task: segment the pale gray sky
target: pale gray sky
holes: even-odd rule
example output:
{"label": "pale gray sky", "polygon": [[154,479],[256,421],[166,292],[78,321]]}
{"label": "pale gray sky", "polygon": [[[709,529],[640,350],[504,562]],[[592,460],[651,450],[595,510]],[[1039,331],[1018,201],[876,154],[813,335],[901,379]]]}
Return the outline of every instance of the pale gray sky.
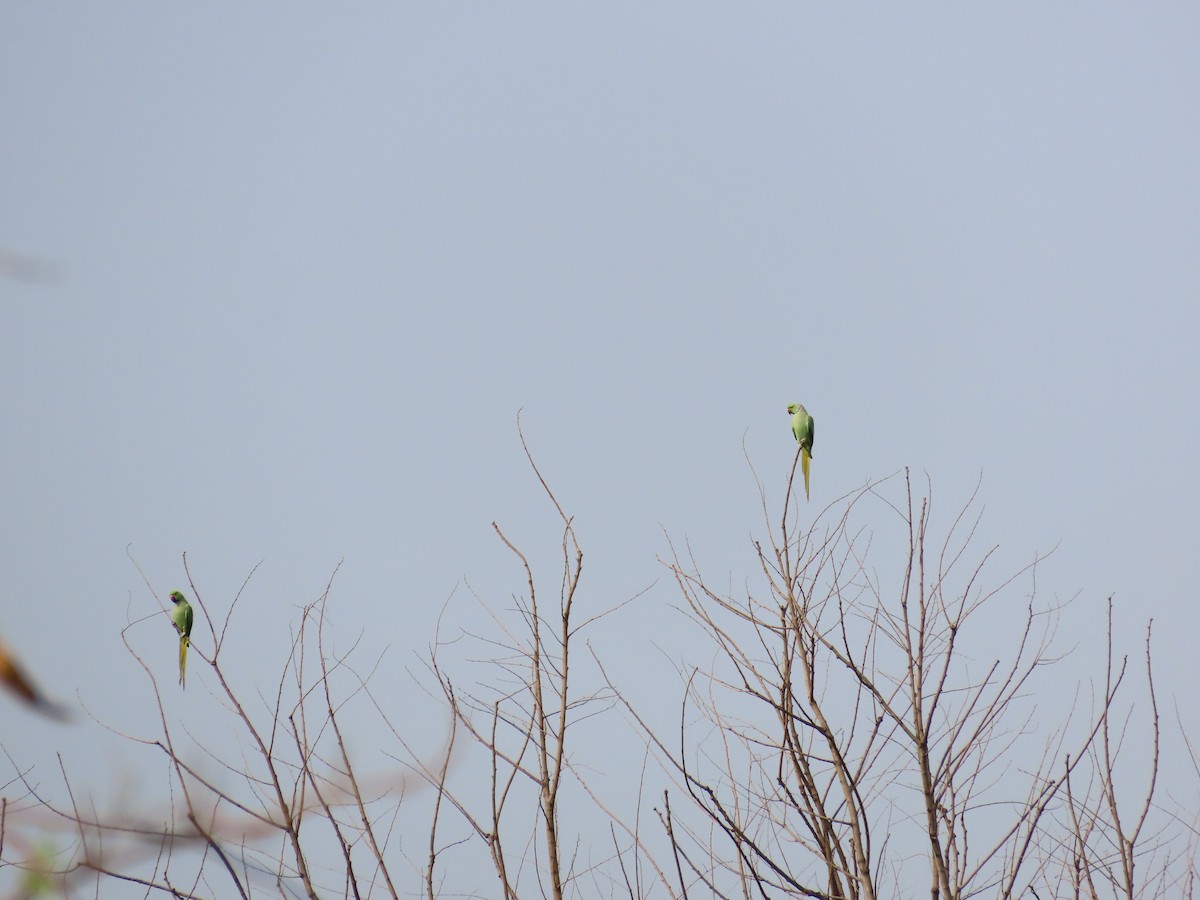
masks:
{"label": "pale gray sky", "polygon": [[[502,606],[524,583],[489,523],[553,561],[558,531],[519,450],[515,414],[585,544],[588,602],[605,606],[662,579],[609,635],[619,657],[632,620],[639,640],[679,630],[675,591],[658,562],[669,535],[689,538],[706,570],[737,585],[755,570],[749,538],[764,535],[742,444],[770,490],[780,490],[794,450],[784,406],[801,399],[816,418],[813,507],[905,466],[930,477],[945,524],[981,476],[986,513],[978,548],[1000,544],[999,574],[1062,542],[1037,579],[1047,597],[1079,596],[1066,621],[1090,655],[1109,593],[1130,652],[1153,616],[1159,665],[1195,730],[1196,547],[1200,545],[1199,425],[1187,399],[1200,382],[1196,340],[1200,294],[1200,10],[1193,4],[931,4],[874,9],[794,4],[364,4],[315,8],[121,4],[10,4],[0,16],[0,246],[61,265],[52,284],[0,280],[0,573],[0,630],[51,692],[119,727],[153,731],[152,698],[120,641],[120,627],[155,608],[125,550],[127,543],[161,596],[183,583],[183,550],[209,603],[222,610],[254,564],[264,559],[241,613],[248,676],[270,683],[296,607],[317,597],[340,559],[333,611],[346,642],[360,631],[403,707],[414,653],[429,642],[438,608],[464,578]],[[104,740],[106,766],[128,764],[95,724],[55,727],[0,697],[1,743],[19,762],[47,768],[56,749],[80,770],[83,743]],[[217,715],[198,664],[186,696],[199,725]],[[153,663],[172,692],[172,639],[164,623]],[[1069,660],[1064,676],[1093,671],[1090,656]],[[649,644],[627,652],[632,680]],[[647,703],[677,701],[678,683]]]}

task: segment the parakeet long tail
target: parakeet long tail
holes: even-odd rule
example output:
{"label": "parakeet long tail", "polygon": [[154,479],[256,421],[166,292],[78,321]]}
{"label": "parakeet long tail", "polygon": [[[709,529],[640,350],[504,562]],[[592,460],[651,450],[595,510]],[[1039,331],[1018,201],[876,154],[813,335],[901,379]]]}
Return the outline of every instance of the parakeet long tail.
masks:
{"label": "parakeet long tail", "polygon": [[801,458],[802,470],[804,478],[806,494],[806,499],[809,499],[809,476],[811,455],[808,450],[802,448],[801,453]]}
{"label": "parakeet long tail", "polygon": [[181,685],[185,686],[185,674],[187,650],[190,644],[190,639],[185,635],[181,635],[180,640],[179,667],[180,672],[179,681]]}

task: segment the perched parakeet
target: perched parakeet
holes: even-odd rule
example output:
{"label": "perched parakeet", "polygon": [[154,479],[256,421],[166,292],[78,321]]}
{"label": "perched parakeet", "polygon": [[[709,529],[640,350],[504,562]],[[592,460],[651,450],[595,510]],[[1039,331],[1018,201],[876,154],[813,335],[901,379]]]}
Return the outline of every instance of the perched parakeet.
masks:
{"label": "perched parakeet", "polygon": [[809,496],[809,475],[814,435],[814,420],[802,404],[794,403],[788,405],[787,411],[792,417],[792,427],[793,433],[801,448],[801,462],[807,500]]}
{"label": "perched parakeet", "polygon": [[170,598],[174,606],[170,613],[171,619],[180,636],[179,663],[179,683],[185,687],[185,674],[187,650],[190,644],[190,635],[193,625],[194,614],[192,609],[182,593],[176,590],[171,592]]}

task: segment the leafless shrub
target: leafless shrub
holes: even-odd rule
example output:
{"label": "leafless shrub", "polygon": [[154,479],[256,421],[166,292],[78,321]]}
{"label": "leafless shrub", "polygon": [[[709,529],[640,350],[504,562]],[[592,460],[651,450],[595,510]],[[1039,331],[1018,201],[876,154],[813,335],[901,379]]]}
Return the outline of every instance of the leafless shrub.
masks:
{"label": "leafless shrub", "polygon": [[[0,873],[16,896],[109,894],[114,886],[177,897],[294,896],[701,897],[892,898],[928,891],[931,898],[1192,897],[1196,878],[1197,815],[1176,790],[1170,807],[1160,804],[1161,724],[1148,628],[1140,664],[1119,655],[1110,618],[1108,648],[1092,698],[1045,691],[1061,667],[1055,640],[1063,609],[1036,594],[1037,559],[1013,574],[992,577],[994,551],[973,548],[979,520],[974,497],[942,527],[906,473],[868,485],[803,521],[791,470],[778,517],[760,484],[768,541],[753,544],[756,573],[743,591],[718,590],[689,551],[673,546],[664,563],[705,642],[680,663],[680,721],[664,725],[645,712],[637,688],[616,683],[605,671],[603,647],[580,654],[581,633],[621,607],[597,610],[581,599],[584,556],[575,526],[524,449],[561,526],[548,587],[543,562],[493,526],[521,573],[511,607],[476,597],[486,616],[463,631],[441,624],[426,661],[426,682],[446,710],[444,748],[431,756],[416,749],[429,724],[400,720],[374,683],[375,662],[358,669],[359,643],[335,651],[328,612],[333,584],[300,611],[278,679],[265,691],[231,677],[227,641],[246,585],[223,611],[210,607],[187,573],[199,612],[192,650],[239,743],[231,752],[190,731],[129,637],[140,627],[170,628],[163,611],[129,625],[122,634],[158,706],[157,734],[123,734],[132,751],[157,758],[171,798],[161,809],[146,801],[100,810],[58,761],[53,792],[15,761],[0,794]],[[618,781],[629,793],[619,798],[591,783],[604,758],[579,740],[581,725],[599,715],[611,728],[624,720],[645,743],[647,765]],[[348,734],[349,716],[378,716],[393,737],[395,765],[367,774]],[[495,878],[481,894],[468,893],[481,861]]]}
{"label": "leafless shrub", "polygon": [[[1152,720],[1140,737],[1153,743],[1140,798],[1130,806],[1114,788],[1117,757],[1127,732],[1115,719],[1127,665],[1109,650],[1102,693],[1090,711],[1067,707],[1055,722],[1042,719],[1036,697],[1057,660],[1053,646],[1060,608],[1040,601],[1032,587],[1039,558],[1015,574],[991,581],[984,570],[993,552],[968,553],[978,522],[971,498],[936,544],[931,535],[930,496],[916,498],[906,471],[897,503],[894,478],[868,485],[801,527],[790,481],[778,525],[771,526],[767,493],[759,491],[772,540],[756,546],[762,586],[738,595],[712,588],[695,559],[674,549],[666,562],[692,616],[717,650],[715,665],[690,668],[678,735],[673,741],[639,717],[645,735],[703,820],[699,822],[665,805],[659,810],[676,856],[679,891],[716,896],[795,896],[848,900],[907,895],[923,877],[933,898],[1055,896],[1176,896],[1195,871],[1170,858],[1173,836],[1149,828],[1159,764],[1157,715],[1148,633],[1144,663]],[[883,576],[873,567],[875,532],[859,522],[866,504],[892,511],[904,548]],[[1030,580],[1030,594],[1016,606],[1011,595],[1021,577]],[[1143,878],[1134,874],[1138,858],[1150,864]]]}

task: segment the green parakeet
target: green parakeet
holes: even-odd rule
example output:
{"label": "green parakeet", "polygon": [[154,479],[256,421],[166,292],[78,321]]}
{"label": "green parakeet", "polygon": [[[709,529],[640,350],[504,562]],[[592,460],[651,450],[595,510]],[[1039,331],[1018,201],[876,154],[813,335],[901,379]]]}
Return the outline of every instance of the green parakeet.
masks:
{"label": "green parakeet", "polygon": [[801,462],[807,500],[809,496],[809,475],[814,435],[814,420],[802,404],[794,403],[787,406],[787,411],[792,417],[792,427],[793,433],[801,449]]}
{"label": "green parakeet", "polygon": [[193,625],[194,614],[192,609],[182,593],[176,590],[171,592],[170,598],[174,605],[170,613],[171,619],[180,636],[179,661],[179,683],[185,687],[185,674],[187,650],[190,644],[190,635]]}

